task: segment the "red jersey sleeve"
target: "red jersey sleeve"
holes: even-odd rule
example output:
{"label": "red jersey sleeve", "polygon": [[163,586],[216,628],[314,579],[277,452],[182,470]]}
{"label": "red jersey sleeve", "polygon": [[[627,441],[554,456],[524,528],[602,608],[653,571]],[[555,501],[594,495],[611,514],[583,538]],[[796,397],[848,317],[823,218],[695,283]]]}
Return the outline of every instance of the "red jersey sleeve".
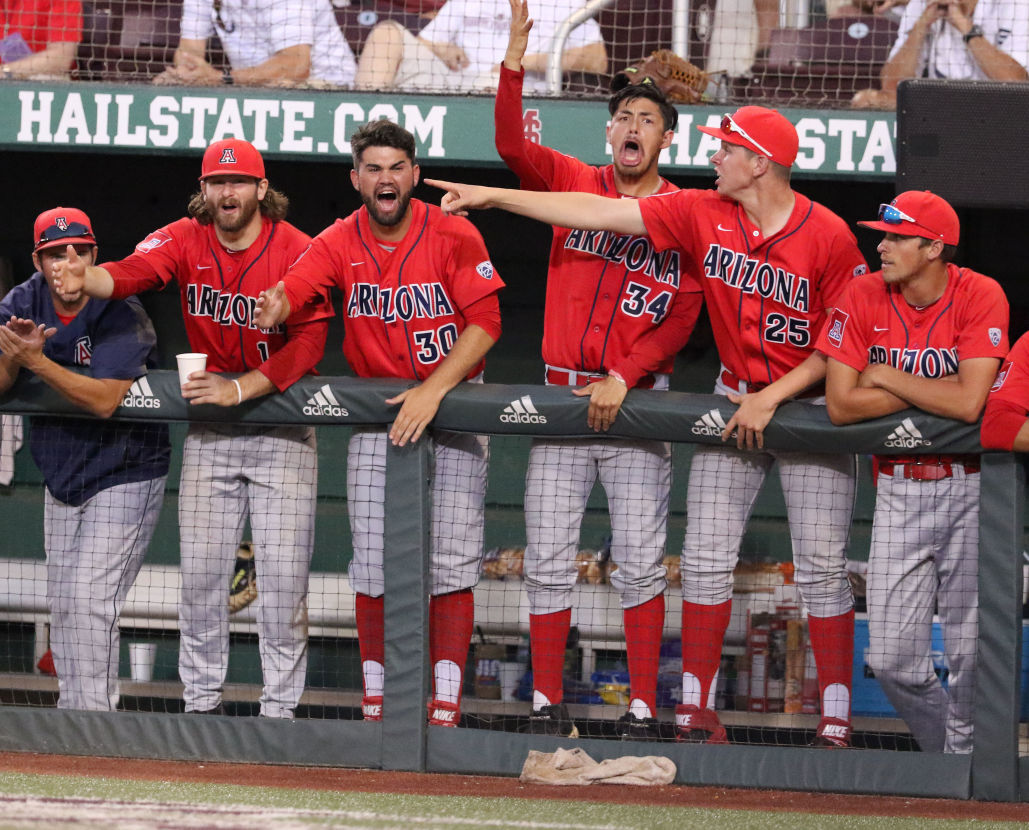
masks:
{"label": "red jersey sleeve", "polygon": [[683,273],[682,278],[683,287],[676,296],[667,317],[657,326],[649,330],[638,339],[624,358],[615,362],[611,368],[622,376],[631,390],[644,375],[660,371],[670,356],[676,355],[687,343],[698,318],[703,302],[700,285]]}
{"label": "red jersey sleeve", "polygon": [[290,304],[292,320],[305,313],[305,308],[311,305],[319,306],[328,303],[331,286],[336,285],[342,288],[342,281],[336,276],[339,265],[333,252],[340,246],[333,244],[333,239],[340,234],[340,219],[333,224],[318,234],[290,267],[283,279],[286,297]]}
{"label": "red jersey sleeve", "polygon": [[152,233],[135,246],[134,252],[121,261],[104,263],[100,266],[110,273],[114,281],[113,299],[119,299],[148,290],[160,290],[176,278],[185,240],[191,232],[189,219],[181,219]]}
{"label": "red jersey sleeve", "polygon": [[574,174],[581,169],[588,169],[588,165],[530,139],[526,134],[528,116],[524,114],[522,95],[524,71],[514,72],[501,65],[500,77],[495,102],[495,143],[498,153],[509,168],[518,176],[522,189],[539,191],[580,189],[573,186]]}
{"label": "red jersey sleeve", "polygon": [[966,313],[958,332],[957,351],[959,360],[978,358],[1004,358],[1009,350],[1008,328],[1009,322],[1009,304],[1001,286],[994,280],[966,269],[960,269],[951,265],[951,278],[959,273],[962,279],[968,280],[969,288],[966,292]]}
{"label": "red jersey sleeve", "polygon": [[449,247],[446,271],[450,293],[462,315],[465,316],[465,310],[482,298],[498,292],[505,285],[491,263],[483,238],[472,223],[462,217],[442,215],[437,227],[442,238]]}
{"label": "red jersey sleeve", "polygon": [[[862,293],[867,291],[867,281],[863,279],[852,279],[837,298],[832,312],[829,316],[816,344],[816,349],[824,354],[841,362],[860,372],[868,365],[867,339],[864,334],[861,324],[862,314]],[[881,279],[877,273],[868,277],[880,283]]]}
{"label": "red jersey sleeve", "polygon": [[823,209],[831,217],[830,226],[833,230],[829,239],[829,246],[825,269],[818,282],[819,293],[822,299],[824,309],[834,308],[837,301],[843,291],[855,277],[868,273],[868,267],[858,247],[856,238],[842,220]]}
{"label": "red jersey sleeve", "polygon": [[705,191],[699,190],[679,190],[670,192],[656,194],[639,199],[638,202],[646,231],[656,249],[660,251],[678,247],[689,248],[695,234],[689,222],[689,217],[696,201],[704,195]]}
{"label": "red jersey sleeve", "polygon": [[1025,334],[1016,343],[1004,362],[990,391],[981,428],[980,441],[985,449],[1012,450],[1015,438],[1029,416],[1029,334]]}
{"label": "red jersey sleeve", "polygon": [[476,325],[485,331],[495,342],[499,339],[502,330],[499,301],[495,292],[465,307],[463,311],[466,325]]}

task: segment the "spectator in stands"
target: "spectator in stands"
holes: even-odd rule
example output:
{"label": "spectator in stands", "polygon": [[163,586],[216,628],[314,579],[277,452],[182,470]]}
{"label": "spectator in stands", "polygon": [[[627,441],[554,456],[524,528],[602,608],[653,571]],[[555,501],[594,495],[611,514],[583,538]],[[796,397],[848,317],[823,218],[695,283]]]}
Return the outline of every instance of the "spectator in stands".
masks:
{"label": "spectator in stands", "polygon": [[134,380],[156,365],[156,337],[152,324],[135,296],[119,300],[91,299],[80,291],[64,291],[55,286],[57,264],[66,260],[71,250],[91,264],[98,253],[88,216],[75,208],[56,208],[43,213],[35,220],[33,262],[38,271],[7,294],[0,306],[0,373],[0,390],[7,391],[23,372],[34,375],[91,418],[41,415],[31,417],[30,449],[44,480],[44,542],[47,565],[47,600],[51,615],[51,644],[59,682],[58,708],[103,711],[114,710],[118,700],[119,632],[117,618],[141,567],[160,512],[170,457],[168,426],[156,422],[106,421],[127,395]]}
{"label": "spectator in stands", "polygon": [[0,79],[21,78],[43,75],[66,75],[73,65],[82,31],[82,9],[79,0],[16,0],[0,4]]}
{"label": "spectator in stands", "polygon": [[[416,37],[395,21],[383,21],[369,35],[359,60],[356,88],[379,90],[394,89],[449,92],[490,91],[497,88],[500,64],[506,52],[511,16],[509,0],[448,0],[429,24]],[[545,92],[545,75],[549,54],[549,45],[560,23],[582,6],[581,0],[553,0],[539,10],[530,37],[528,52],[521,62],[526,71],[525,90],[536,93]],[[562,57],[562,70],[602,74],[607,70],[607,55],[599,25],[595,20],[589,20],[571,32]]]}
{"label": "spectator in stands", "polygon": [[[181,22],[181,38],[174,57],[174,64],[154,80],[159,84],[214,85],[223,84],[291,86],[302,85],[348,86],[353,83],[356,66],[355,59],[337,24],[329,0],[251,0],[184,0]],[[212,66],[205,58],[206,41],[216,34],[231,65],[223,70]]]}
{"label": "spectator in stands", "polygon": [[860,90],[851,101],[853,107],[891,109],[896,106],[896,93],[899,82],[911,78],[970,80],[1029,81],[1029,5],[1004,0],[910,0],[903,12],[897,39],[881,74],[882,90]]}

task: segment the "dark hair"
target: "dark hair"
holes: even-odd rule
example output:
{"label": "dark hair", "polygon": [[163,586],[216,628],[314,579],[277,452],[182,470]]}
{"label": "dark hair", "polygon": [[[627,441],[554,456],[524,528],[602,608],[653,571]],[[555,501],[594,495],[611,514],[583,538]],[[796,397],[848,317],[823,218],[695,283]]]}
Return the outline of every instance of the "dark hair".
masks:
{"label": "dark hair", "polygon": [[[261,214],[276,222],[285,219],[289,206],[289,201],[286,195],[269,186],[264,197],[259,203],[259,209]],[[202,192],[197,192],[191,196],[187,208],[187,212],[190,217],[195,219],[202,225],[212,224],[213,220]]]}
{"label": "dark hair", "polygon": [[397,124],[386,119],[380,119],[368,123],[359,128],[350,138],[352,154],[355,165],[359,164],[364,151],[370,147],[390,147],[404,151],[410,161],[414,164],[415,158],[415,140],[413,134]]}
{"label": "dark hair", "polygon": [[648,85],[629,85],[624,87],[609,98],[608,107],[610,115],[614,116],[622,104],[626,104],[641,98],[652,101],[657,105],[663,119],[665,131],[675,130],[678,120],[678,112],[667,100],[661,90],[649,83]]}

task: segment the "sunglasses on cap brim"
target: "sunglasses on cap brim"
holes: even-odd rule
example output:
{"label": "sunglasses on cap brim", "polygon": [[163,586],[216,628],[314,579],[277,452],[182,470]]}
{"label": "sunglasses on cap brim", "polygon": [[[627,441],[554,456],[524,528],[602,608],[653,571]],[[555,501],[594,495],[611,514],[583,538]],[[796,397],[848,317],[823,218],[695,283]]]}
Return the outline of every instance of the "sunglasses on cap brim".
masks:
{"label": "sunglasses on cap brim", "polygon": [[729,134],[735,133],[739,135],[759,150],[764,155],[771,159],[774,155],[764,147],[735,122],[730,114],[723,115],[720,128],[724,133]]}
{"label": "sunglasses on cap brim", "polygon": [[92,231],[82,223],[74,222],[68,224],[66,228],[62,229],[55,225],[50,226],[42,232],[37,242],[37,247],[52,242],[59,242],[63,239],[69,239],[79,237],[85,237],[89,239],[94,239]]}
{"label": "sunglasses on cap brim", "polygon": [[895,206],[895,205],[884,203],[879,205],[878,219],[886,224],[898,226],[905,222],[912,224],[922,229],[931,233],[938,238],[943,236],[937,231],[928,227]]}

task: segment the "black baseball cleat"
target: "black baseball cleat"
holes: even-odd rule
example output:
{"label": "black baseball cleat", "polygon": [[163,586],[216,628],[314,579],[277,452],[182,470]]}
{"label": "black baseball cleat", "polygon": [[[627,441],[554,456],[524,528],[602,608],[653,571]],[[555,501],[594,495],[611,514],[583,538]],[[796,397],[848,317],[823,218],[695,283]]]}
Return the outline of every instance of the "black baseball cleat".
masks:
{"label": "black baseball cleat", "polygon": [[189,714],[208,715],[225,715],[226,711],[223,703],[220,703],[213,708],[206,710],[196,710],[189,712]]}
{"label": "black baseball cleat", "polygon": [[570,717],[566,704],[550,704],[532,711],[526,731],[531,734],[548,735],[570,738],[579,738],[579,731]]}
{"label": "black baseball cleat", "polygon": [[624,740],[665,741],[673,741],[677,739],[675,724],[660,721],[653,717],[640,718],[627,711],[616,723],[616,734]]}

